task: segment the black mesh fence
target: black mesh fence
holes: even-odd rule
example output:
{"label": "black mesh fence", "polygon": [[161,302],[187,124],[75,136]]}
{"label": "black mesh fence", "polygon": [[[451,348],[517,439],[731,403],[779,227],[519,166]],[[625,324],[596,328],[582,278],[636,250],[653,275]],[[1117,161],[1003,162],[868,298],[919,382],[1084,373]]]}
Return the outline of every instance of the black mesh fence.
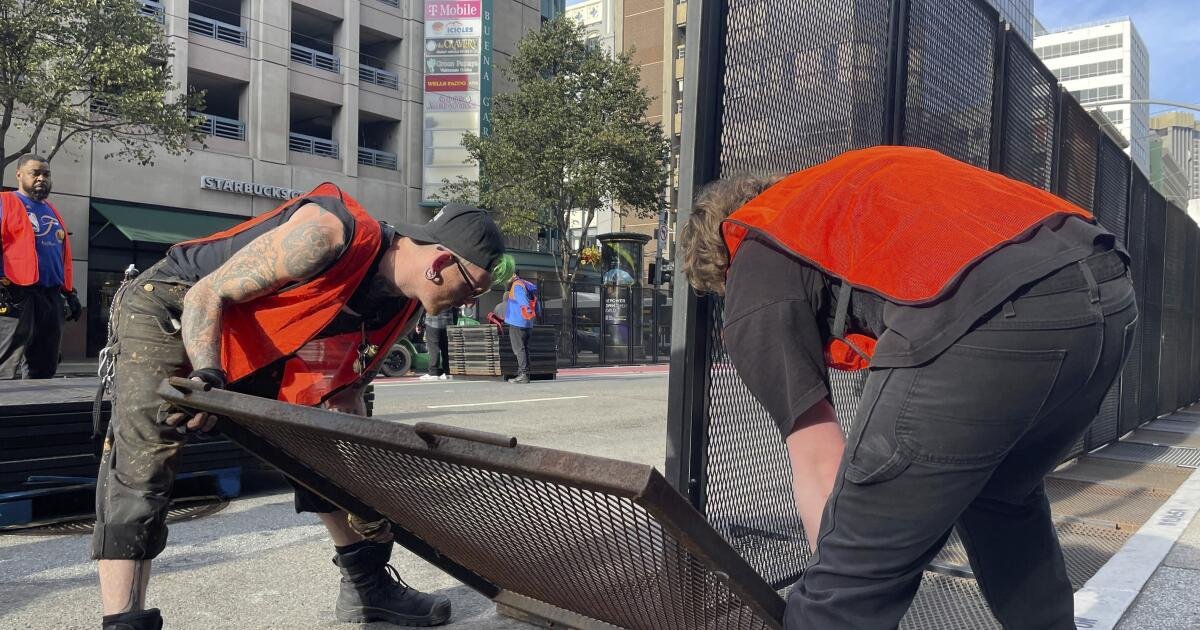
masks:
{"label": "black mesh fence", "polygon": [[983,3],[934,0],[911,0],[908,11],[906,86],[902,130],[902,144],[934,149],[967,163],[986,168],[989,164],[991,142],[994,57],[997,35],[995,10]]}
{"label": "black mesh fence", "polygon": [[1045,189],[1050,189],[1054,165],[1055,124],[1059,92],[1057,80],[1015,32],[1008,32],[1005,50],[1005,72],[1002,96],[1003,104],[1003,133],[999,140],[1001,147],[1001,172],[1014,179]]}
{"label": "black mesh fence", "polygon": [[[696,126],[682,196],[689,197],[710,178],[746,170],[796,171],[848,151],[881,143],[930,147],[967,163],[992,168],[1090,209],[1130,254],[1141,321],[1130,359],[1092,425],[1069,456],[1107,444],[1141,424],[1200,398],[1200,333],[1195,332],[1200,306],[1200,276],[1193,267],[1200,256],[1200,235],[1194,223],[1160,196],[1097,122],[1057,81],[1024,41],[1000,23],[992,7],[972,0],[826,0],[784,4],[768,0],[714,0],[695,12],[719,27],[706,27],[707,50],[688,44],[690,66],[706,100],[695,105]],[[702,340],[704,350],[672,374],[671,443],[683,447],[668,455],[674,481],[726,539],[772,584],[780,587],[798,577],[810,552],[791,500],[791,476],[778,428],[737,377],[720,340],[721,306],[716,299],[691,297],[690,307],[675,309],[675,330],[701,323],[692,339]],[[851,422],[866,374],[832,373],[832,396],[844,429]]]}
{"label": "black mesh fence", "polygon": [[[1145,285],[1147,280],[1146,243],[1148,229],[1146,208],[1148,185],[1147,177],[1134,167],[1131,172],[1127,233],[1127,248],[1131,258],[1131,274],[1135,289],[1140,318],[1139,326],[1144,329],[1146,324]],[[1146,376],[1143,371],[1145,364],[1143,334],[1140,330],[1134,337],[1133,344],[1122,377],[1122,395],[1119,433],[1124,434],[1136,428],[1142,419],[1141,410],[1142,384]]]}
{"label": "black mesh fence", "polygon": [[1148,187],[1145,219],[1146,235],[1144,286],[1139,292],[1144,304],[1140,317],[1143,365],[1139,417],[1143,421],[1156,417],[1159,412],[1159,378],[1161,373],[1162,337],[1164,325],[1163,316],[1163,300],[1166,228],[1166,204],[1158,191]]}
{"label": "black mesh fence", "polygon": [[[1096,168],[1094,213],[1100,224],[1112,232],[1121,246],[1128,247],[1127,233],[1130,169],[1130,160],[1112,140],[1101,136]],[[1086,448],[1091,449],[1115,440],[1119,435],[1120,406],[1123,388],[1131,385],[1119,379],[1103,401],[1097,417],[1086,436]]]}

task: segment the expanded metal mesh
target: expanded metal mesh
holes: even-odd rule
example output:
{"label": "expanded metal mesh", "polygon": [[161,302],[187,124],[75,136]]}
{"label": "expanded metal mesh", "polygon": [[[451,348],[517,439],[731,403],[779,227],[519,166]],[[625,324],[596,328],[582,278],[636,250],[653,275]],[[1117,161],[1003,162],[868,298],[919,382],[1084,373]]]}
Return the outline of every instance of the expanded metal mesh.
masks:
{"label": "expanded metal mesh", "polygon": [[1084,109],[1068,94],[1064,92],[1061,97],[1060,105],[1059,154],[1057,173],[1058,181],[1056,194],[1088,210],[1094,210],[1094,201],[1098,144],[1100,137],[1100,132],[1096,123]]}
{"label": "expanded metal mesh", "polygon": [[1180,406],[1178,371],[1183,356],[1182,339],[1182,304],[1184,296],[1184,268],[1186,261],[1186,241],[1185,222],[1191,222],[1183,213],[1170,204],[1165,204],[1165,236],[1162,303],[1162,320],[1158,415],[1172,412]]}
{"label": "expanded metal mesh", "polygon": [[720,146],[720,162],[723,173],[744,170],[796,170],[828,160],[848,150],[881,144],[886,110],[885,90],[887,73],[889,1],[834,0],[820,3],[781,3],[770,0],[730,0],[727,11]]}
{"label": "expanded metal mesh", "polygon": [[[1130,159],[1109,139],[1105,137],[1100,140],[1098,155],[1094,213],[1100,224],[1114,234],[1119,245],[1126,246],[1127,242],[1128,201],[1130,174]],[[1086,448],[1091,449],[1115,440],[1119,434],[1120,408],[1123,388],[1130,385],[1118,379],[1105,397],[1095,420],[1088,431]]]}
{"label": "expanded metal mesh", "polygon": [[1144,354],[1143,330],[1147,324],[1147,316],[1145,308],[1146,276],[1146,243],[1147,231],[1146,206],[1148,181],[1138,168],[1133,168],[1131,172],[1126,246],[1131,258],[1131,276],[1135,287],[1136,301],[1139,312],[1138,330],[1134,336],[1133,343],[1122,374],[1122,398],[1119,431],[1121,435],[1135,428],[1142,422],[1148,419],[1142,415],[1141,404],[1143,385],[1146,376],[1143,372]]}
{"label": "expanded metal mesh", "polygon": [[1084,481],[1096,481],[1111,485],[1146,488],[1169,494],[1174,492],[1189,476],[1192,471],[1174,465],[1093,457],[1089,455],[1082,457],[1052,473],[1054,477]]}
{"label": "expanded metal mesh", "polygon": [[[727,9],[719,160],[721,171],[794,171],[828,160],[846,151],[881,144],[885,125],[890,2],[840,0],[824,3],[779,3],[766,0],[731,0]],[[707,520],[772,586],[781,587],[796,580],[807,563],[810,550],[792,499],[790,466],[777,426],[740,380],[725,353],[721,338],[721,304],[713,303],[712,354],[709,358],[708,415],[704,432],[705,469],[698,492]],[[865,375],[831,373],[831,389],[840,421],[847,427],[853,415]]]}
{"label": "expanded metal mesh", "polygon": [[991,141],[994,68],[994,53],[997,33],[995,11],[985,5],[968,0],[953,2],[934,0],[911,0],[908,19],[907,84],[904,114],[903,144],[934,149],[967,163],[986,168],[989,163]]}
{"label": "expanded metal mesh", "polygon": [[[336,429],[318,430],[287,422],[257,420],[240,417],[233,420],[408,530],[446,557],[504,589],[611,624],[632,629],[744,628],[757,630],[768,626],[725,583],[730,578],[720,575],[695,552],[695,546],[662,526],[641,501],[586,487],[586,483],[557,478],[552,474],[522,474],[501,472],[482,463],[425,457],[402,445],[406,427],[395,428],[396,448],[350,436],[340,438]],[[547,459],[572,455],[545,451]]]}
{"label": "expanded metal mesh", "polygon": [[1140,405],[1142,420],[1152,419],[1159,415],[1159,388],[1160,362],[1162,352],[1161,339],[1163,331],[1163,303],[1166,227],[1166,205],[1161,195],[1154,189],[1148,187],[1145,222],[1146,230],[1145,281],[1141,296],[1143,300],[1141,315],[1142,365],[1143,369]]}
{"label": "expanded metal mesh", "polygon": [[1062,516],[1072,516],[1087,520],[1114,524],[1133,531],[1144,524],[1171,494],[1144,488],[1118,487],[1094,482],[1050,477],[1045,480],[1046,493],[1051,503],[1053,513]]}
{"label": "expanded metal mesh", "polygon": [[1043,189],[1050,189],[1053,166],[1055,131],[1055,120],[1058,96],[1058,82],[1028,46],[1015,32],[1008,32],[1006,46],[1006,73],[1003,93],[1004,103],[1004,116],[1001,171],[1009,177]]}
{"label": "expanded metal mesh", "polygon": [[1117,442],[1093,453],[1093,456],[1139,462],[1153,462],[1193,468],[1200,468],[1200,449],[1195,449],[1163,446],[1125,442]]}
{"label": "expanded metal mesh", "polygon": [[[1200,238],[1194,225],[1172,218],[1168,229],[1166,204],[1136,168],[1017,35],[1009,31],[1000,43],[995,13],[989,6],[971,1],[899,0],[893,2],[841,0],[784,4],[760,0],[727,0],[722,18],[725,29],[721,50],[720,134],[697,137],[697,146],[715,147],[720,174],[751,170],[794,171],[825,161],[847,150],[891,142],[933,148],[973,165],[986,166],[997,155],[999,170],[1013,178],[1049,190],[1091,211],[1130,253],[1140,319],[1126,368],[1104,401],[1095,422],[1072,449],[1069,458],[1111,442],[1157,416],[1200,397],[1200,334],[1194,321],[1200,313],[1200,274],[1181,265],[1200,259]],[[737,377],[720,340],[720,305],[711,303],[710,353],[698,368],[709,378],[692,396],[704,397],[692,443],[700,454],[692,497],[724,537],[774,586],[784,586],[802,572],[810,552],[792,503],[790,469],[776,426]],[[865,376],[832,373],[832,397],[844,428],[854,414]],[[1003,64],[997,64],[997,45],[1003,43]],[[904,46],[889,52],[890,42]]]}

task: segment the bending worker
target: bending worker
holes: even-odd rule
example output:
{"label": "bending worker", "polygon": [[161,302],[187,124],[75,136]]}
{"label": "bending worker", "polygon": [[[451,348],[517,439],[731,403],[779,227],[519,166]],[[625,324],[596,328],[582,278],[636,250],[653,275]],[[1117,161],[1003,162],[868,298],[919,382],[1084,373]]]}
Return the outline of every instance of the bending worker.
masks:
{"label": "bending worker", "polygon": [[[786,629],[895,629],[917,592],[923,570],[957,524],[986,601],[1006,628],[1073,628],[1073,597],[1042,481],[1094,419],[1128,352],[1137,315],[1126,256],[1089,212],[1044,191],[920,148],[877,147],[852,152],[786,177],[746,175],[715,182],[701,192],[681,237],[685,272],[695,289],[725,295],[723,340],[739,376],[777,422],[792,465],[796,506],[817,553],[787,602]],[[849,439],[844,442],[830,402],[829,367],[870,370]]]}
{"label": "bending worker", "polygon": [[[143,608],[151,561],[164,549],[168,532],[164,522],[175,470],[187,431],[210,429],[216,418],[202,413],[190,416],[164,404],[154,391],[166,376],[190,376],[218,388],[363,415],[363,391],[395,338],[413,328],[422,310],[438,313],[507,280],[504,268],[512,269],[498,229],[484,210],[448,204],[428,224],[391,227],[371,217],[356,201],[331,184],[322,184],[306,196],[288,201],[273,211],[207,238],[177,245],[117,295],[109,353],[113,358],[113,411],[99,472],[93,553],[98,562],[105,628],[134,630],[162,628],[159,610]],[[347,513],[310,492],[297,487],[296,511],[316,512],[332,537],[342,578],[334,614],[343,622],[381,621],[420,626],[443,624],[450,616],[450,600],[418,592],[398,579],[388,565],[392,546],[389,533],[367,539],[349,524]]]}

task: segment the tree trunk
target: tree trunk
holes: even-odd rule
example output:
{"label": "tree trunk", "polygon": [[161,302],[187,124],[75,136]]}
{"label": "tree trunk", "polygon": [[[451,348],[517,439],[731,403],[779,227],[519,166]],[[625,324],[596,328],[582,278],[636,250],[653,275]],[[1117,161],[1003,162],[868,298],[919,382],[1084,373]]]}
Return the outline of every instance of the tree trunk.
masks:
{"label": "tree trunk", "polygon": [[572,364],[575,362],[577,341],[575,337],[574,312],[574,302],[571,283],[559,279],[559,283],[562,307],[561,311],[562,315],[559,334],[560,345],[559,356],[564,358]]}

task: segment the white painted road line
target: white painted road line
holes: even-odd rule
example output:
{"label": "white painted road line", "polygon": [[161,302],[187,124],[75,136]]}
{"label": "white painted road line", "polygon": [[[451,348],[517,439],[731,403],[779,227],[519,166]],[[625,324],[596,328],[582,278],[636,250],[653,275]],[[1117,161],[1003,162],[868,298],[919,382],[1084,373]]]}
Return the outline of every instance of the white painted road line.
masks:
{"label": "white painted road line", "polygon": [[428,386],[432,385],[436,386],[477,384],[489,382],[489,381],[456,380],[442,381],[420,381],[415,380],[404,382],[373,382],[374,387],[379,388],[409,386]]}
{"label": "white painted road line", "polygon": [[1111,630],[1116,626],[1197,513],[1197,508],[1200,504],[1200,470],[1196,470],[1158,510],[1090,580],[1074,595],[1075,623],[1079,629]]}
{"label": "white painted road line", "polygon": [[554,397],[501,401],[470,403],[442,405],[436,405],[426,406],[430,409],[439,409],[463,407],[470,407],[494,405],[537,402],[566,400],[587,398],[589,396],[583,395],[576,396]]}

